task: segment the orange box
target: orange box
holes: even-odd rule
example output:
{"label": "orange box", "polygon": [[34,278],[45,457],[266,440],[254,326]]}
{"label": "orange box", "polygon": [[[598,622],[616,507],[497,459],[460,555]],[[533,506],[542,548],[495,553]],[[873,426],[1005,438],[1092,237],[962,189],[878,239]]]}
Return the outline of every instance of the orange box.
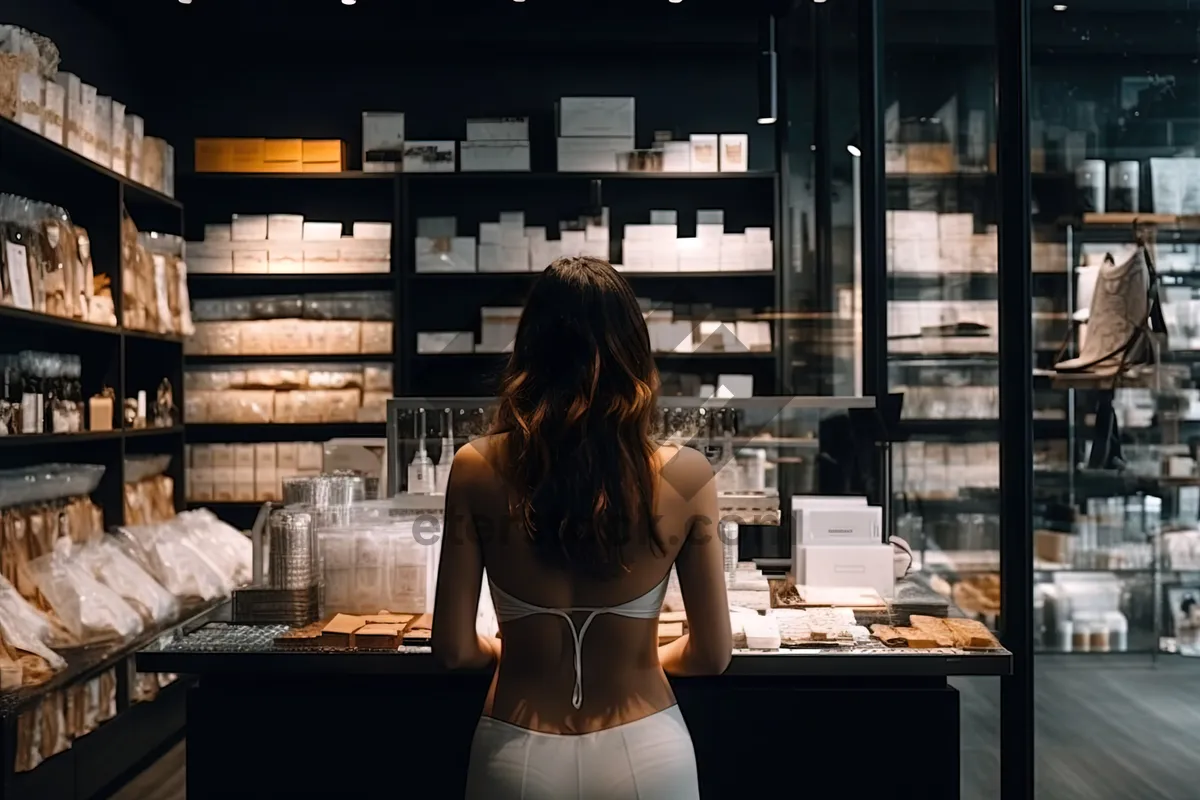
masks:
{"label": "orange box", "polygon": [[302,171],[308,173],[337,173],[343,171],[341,162],[304,162]]}
{"label": "orange box", "polygon": [[198,138],[195,140],[194,167],[195,172],[224,172],[231,171],[233,166],[233,145],[232,140],[219,138]]}
{"label": "orange box", "polygon": [[263,172],[272,173],[299,173],[304,171],[304,164],[299,160],[293,160],[291,161],[266,161],[263,165]]}
{"label": "orange box", "polygon": [[233,171],[240,172],[260,172],[264,170],[266,140],[262,138],[243,138],[232,140],[233,152]]}
{"label": "orange box", "polygon": [[337,169],[332,171],[340,171],[344,168],[345,156],[345,143],[339,140],[306,140],[302,143],[302,159],[305,164],[315,163],[330,164],[337,164]]}
{"label": "orange box", "polygon": [[264,162],[303,162],[303,139],[267,139],[265,141]]}

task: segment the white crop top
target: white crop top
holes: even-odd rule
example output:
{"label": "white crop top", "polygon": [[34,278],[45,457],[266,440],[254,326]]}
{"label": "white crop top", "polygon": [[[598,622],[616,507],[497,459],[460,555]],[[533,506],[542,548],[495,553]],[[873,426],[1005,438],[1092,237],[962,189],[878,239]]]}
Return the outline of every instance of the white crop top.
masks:
{"label": "white crop top", "polygon": [[[585,607],[560,609],[537,606],[521,600],[505,592],[489,579],[497,619],[502,623],[534,615],[549,614],[563,618],[569,626],[574,644],[574,658],[575,680],[572,701],[573,708],[580,709],[582,702],[582,643],[588,628],[597,615],[609,614],[636,619],[656,619],[660,614],[666,591],[670,572],[661,582],[644,595],[614,607],[589,608]],[[586,613],[587,617],[577,629],[571,613]]]}

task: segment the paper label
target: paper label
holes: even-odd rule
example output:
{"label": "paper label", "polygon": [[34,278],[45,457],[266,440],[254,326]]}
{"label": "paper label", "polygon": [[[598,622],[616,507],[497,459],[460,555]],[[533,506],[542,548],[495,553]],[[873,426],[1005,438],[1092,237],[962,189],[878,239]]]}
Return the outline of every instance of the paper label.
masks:
{"label": "paper label", "polygon": [[8,269],[14,305],[19,308],[32,311],[33,305],[32,292],[29,273],[26,247],[21,244],[5,241],[5,260]]}

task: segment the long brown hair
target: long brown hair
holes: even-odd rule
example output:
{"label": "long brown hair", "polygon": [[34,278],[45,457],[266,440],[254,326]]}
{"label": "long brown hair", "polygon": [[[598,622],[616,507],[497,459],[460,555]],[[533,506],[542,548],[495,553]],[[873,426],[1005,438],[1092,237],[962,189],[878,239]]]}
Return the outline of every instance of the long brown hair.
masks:
{"label": "long brown hair", "polygon": [[556,259],[536,281],[528,298],[517,331],[514,348],[502,382],[493,432],[508,434],[500,453],[501,468],[512,495],[514,515],[546,562],[599,577],[611,577],[626,568],[624,548],[633,536],[647,536],[654,550],[663,550],[653,524],[652,425],[659,383],[645,320],[630,285],[604,260],[586,257]]}

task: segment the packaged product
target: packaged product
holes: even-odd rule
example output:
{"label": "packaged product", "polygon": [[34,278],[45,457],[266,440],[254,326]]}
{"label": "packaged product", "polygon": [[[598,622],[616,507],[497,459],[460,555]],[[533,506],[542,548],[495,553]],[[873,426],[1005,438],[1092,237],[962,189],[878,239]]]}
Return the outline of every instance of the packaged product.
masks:
{"label": "packaged product", "polygon": [[140,633],[144,627],[141,617],[116,592],[98,581],[85,565],[72,555],[72,545],[68,539],[59,539],[51,552],[29,562],[29,570],[40,591],[65,625],[80,642],[87,643],[129,638]]}

